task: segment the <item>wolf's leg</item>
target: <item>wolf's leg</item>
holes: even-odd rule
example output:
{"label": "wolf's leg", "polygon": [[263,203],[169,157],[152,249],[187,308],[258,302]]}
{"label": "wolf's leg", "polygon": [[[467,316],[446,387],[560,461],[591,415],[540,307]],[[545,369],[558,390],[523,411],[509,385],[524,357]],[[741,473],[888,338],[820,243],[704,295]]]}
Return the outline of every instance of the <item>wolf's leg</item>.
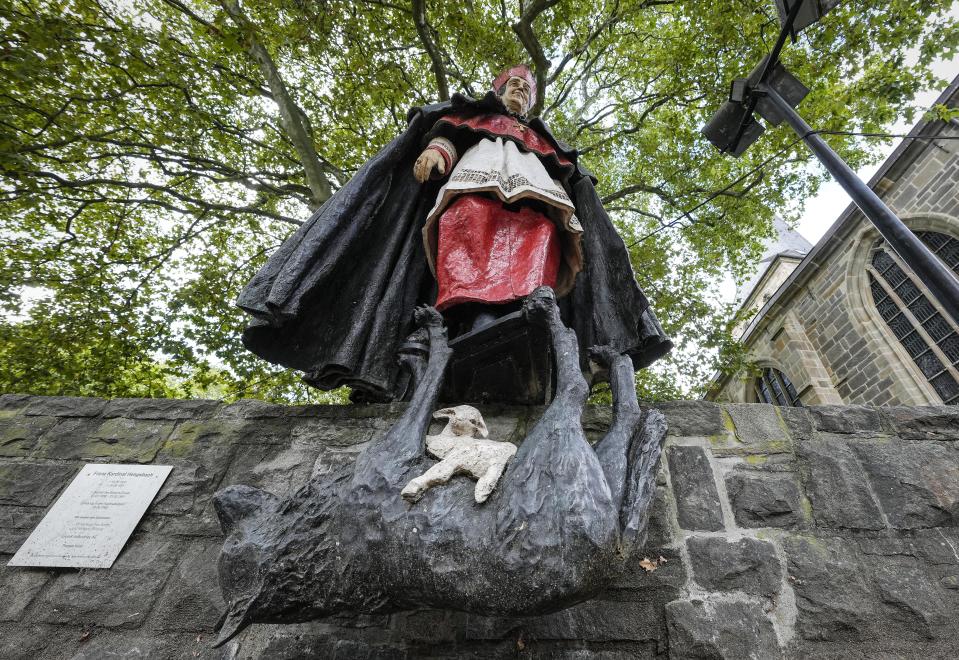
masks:
{"label": "wolf's leg", "polygon": [[559,405],[583,408],[588,392],[586,382],[580,370],[578,344],[575,332],[564,325],[561,319],[559,309],[555,300],[555,295],[551,288],[544,286],[536,289],[524,301],[523,310],[528,321],[548,329],[555,356],[557,375],[556,395],[550,409],[557,405],[557,400],[562,400]]}
{"label": "wolf's leg", "polygon": [[398,421],[381,437],[373,440],[370,446],[358,457],[354,474],[354,483],[364,482],[370,474],[377,473],[387,478],[389,482],[398,487],[406,478],[409,468],[423,457],[425,438],[442,384],[447,364],[452,352],[448,345],[442,318],[433,307],[421,307],[416,310],[415,319],[420,326],[426,329],[429,339],[429,357],[426,368],[405,411]]}
{"label": "wolf's leg", "polygon": [[609,346],[590,347],[590,359],[601,367],[609,372],[613,403],[613,421],[607,433],[595,446],[595,451],[604,472],[616,510],[620,510],[624,495],[628,468],[628,458],[630,442],[641,422],[642,416],[635,389],[633,365],[630,358],[617,352]]}
{"label": "wolf's leg", "polygon": [[628,456],[628,472],[623,502],[620,515],[623,547],[626,551],[644,544],[656,486],[656,477],[662,449],[666,437],[667,427],[665,417],[659,410],[649,409],[644,416],[641,424],[633,437]]}

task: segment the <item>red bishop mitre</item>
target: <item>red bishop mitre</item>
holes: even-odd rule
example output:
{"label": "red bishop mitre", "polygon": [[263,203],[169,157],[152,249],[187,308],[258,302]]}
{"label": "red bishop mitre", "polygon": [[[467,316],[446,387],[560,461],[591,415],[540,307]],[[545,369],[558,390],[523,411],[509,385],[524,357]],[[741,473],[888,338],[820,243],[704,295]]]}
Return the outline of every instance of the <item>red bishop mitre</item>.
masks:
{"label": "red bishop mitre", "polygon": [[530,86],[530,96],[529,105],[532,106],[537,98],[537,88],[535,78],[529,66],[522,64],[505,69],[493,81],[492,89],[498,93],[501,87],[512,77],[520,77],[527,81]]}

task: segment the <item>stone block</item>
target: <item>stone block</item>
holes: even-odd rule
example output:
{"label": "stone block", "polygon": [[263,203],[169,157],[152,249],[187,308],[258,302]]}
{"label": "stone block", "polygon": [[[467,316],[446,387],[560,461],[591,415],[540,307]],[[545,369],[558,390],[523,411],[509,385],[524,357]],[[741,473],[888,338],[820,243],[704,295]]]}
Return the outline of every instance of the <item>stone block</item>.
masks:
{"label": "stone block", "polygon": [[34,397],[23,394],[8,393],[0,395],[0,412],[18,413],[26,408]]}
{"label": "stone block", "polygon": [[23,614],[39,591],[51,578],[51,573],[44,570],[6,567],[0,569],[0,592],[3,596],[0,600],[0,621],[17,621],[23,619]]}
{"label": "stone block", "polygon": [[687,660],[697,659],[708,660],[770,660],[783,657],[772,624],[758,604],[747,602],[715,602],[700,600],[678,600],[667,604],[666,611],[669,634],[669,658]]}
{"label": "stone block", "polygon": [[7,660],[40,660],[69,658],[77,645],[77,639],[83,633],[74,629],[64,629],[54,626],[38,625],[21,622],[14,623],[0,623],[0,658]]}
{"label": "stone block", "polygon": [[686,539],[694,580],[708,591],[741,591],[755,595],[772,597],[779,592],[782,579],[782,568],[771,543],[751,538],[743,538],[734,543],[719,537],[693,537]]}
{"label": "stone block", "polygon": [[46,416],[15,416],[0,420],[0,457],[29,457],[36,447],[41,436],[56,424],[58,418]]}
{"label": "stone block", "polygon": [[799,525],[803,522],[800,490],[794,477],[787,473],[770,473],[755,471],[735,471],[728,474],[725,479],[726,489],[736,522],[739,526],[749,528],[766,527],[789,528]]}
{"label": "stone block", "polygon": [[156,600],[169,574],[169,569],[164,570],[141,568],[114,568],[107,571],[85,571],[60,574],[34,605],[33,620],[42,623],[76,625],[94,625],[111,628],[119,627],[136,628],[143,623]]}
{"label": "stone block", "polygon": [[787,581],[793,588],[799,613],[796,625],[797,632],[805,639],[820,641],[858,642],[873,636],[877,622],[877,595],[855,542],[811,536],[785,535],[782,540],[787,559]]}
{"label": "stone block", "polygon": [[887,443],[857,443],[855,449],[891,526],[902,529],[933,527],[953,527],[959,525],[959,448],[949,444],[929,442],[891,442]]}
{"label": "stone block", "polygon": [[895,406],[881,409],[881,413],[885,423],[890,432],[905,440],[929,440],[952,441],[959,440],[959,409],[953,406],[929,407],[917,407]]}
{"label": "stone block", "polygon": [[[664,482],[657,485],[652,504],[652,509],[647,530],[647,535],[645,547],[651,552],[674,546],[676,542],[673,538],[673,531],[670,520],[670,513],[667,501],[668,490]],[[664,472],[663,466],[661,462],[660,467],[660,475]]]}
{"label": "stone block", "polygon": [[218,540],[191,543],[184,551],[166,586],[152,617],[153,624],[158,630],[207,632],[212,631],[226,607],[218,587],[217,562],[222,543]]}
{"label": "stone block", "polygon": [[732,421],[737,439],[741,442],[748,445],[782,445],[791,439],[785,426],[777,411],[777,407],[766,404],[726,404],[725,409]]}
{"label": "stone block", "polygon": [[672,488],[676,501],[678,522],[683,529],[701,531],[717,531],[724,528],[721,506],[711,467],[707,455],[701,447],[676,445],[668,448],[667,455]]}
{"label": "stone block", "polygon": [[823,405],[808,407],[808,412],[816,431],[841,434],[878,433],[883,429],[879,413],[875,408],[863,406],[849,405]]}
{"label": "stone block", "polygon": [[822,527],[876,530],[886,528],[880,510],[872,495],[863,470],[844,436],[832,436],[821,433],[816,440],[802,440],[797,445],[797,455],[805,464],[806,492],[811,501],[815,522]]}
{"label": "stone block", "polygon": [[54,396],[50,397],[33,397],[24,412],[25,415],[32,416],[88,417],[95,417],[101,414],[107,405],[107,400],[98,398],[67,396]]}
{"label": "stone block", "polygon": [[202,658],[206,660],[225,660],[228,656],[224,649],[213,649],[209,647],[209,636],[164,634],[107,630],[91,629],[76,653],[69,660],[100,660],[155,659],[160,660]]}
{"label": "stone block", "polygon": [[0,464],[0,504],[39,507],[44,507],[50,504],[65,486],[79,470],[79,466],[62,463],[17,463]]}
{"label": "stone block", "polygon": [[812,420],[808,412],[809,407],[779,407],[777,411],[780,415],[786,425],[790,435],[794,441],[800,438],[806,438],[810,437],[814,430]]}
{"label": "stone block", "polygon": [[41,438],[35,457],[92,460],[106,462],[125,462],[148,463],[154,460],[160,448],[174,427],[174,423],[154,420],[134,420],[117,417],[103,421],[96,419],[64,418]]}
{"label": "stone block", "polygon": [[42,518],[44,513],[44,507],[29,507],[0,505],[0,554],[14,554],[19,548]]}
{"label": "stone block", "polygon": [[669,402],[658,402],[652,406],[663,412],[667,421],[668,434],[676,436],[691,437],[707,437],[726,434],[729,430],[725,427],[721,405],[703,401],[671,401]]}
{"label": "stone block", "polygon": [[417,644],[429,644],[452,643],[463,636],[468,615],[464,613],[439,610],[417,610],[408,612],[401,612],[390,617],[391,628],[400,639]]}
{"label": "stone block", "polygon": [[[611,587],[616,590],[623,589],[633,590],[638,598],[655,598],[664,604],[678,597],[680,590],[686,586],[687,570],[679,550],[674,548],[653,548],[648,544],[644,551],[635,553],[627,559],[622,574]],[[650,571],[641,564],[647,558],[656,564],[655,569]]]}
{"label": "stone block", "polygon": [[466,640],[498,640],[512,634],[519,634],[525,639],[548,640],[569,640],[602,642],[650,640],[662,638],[662,604],[656,605],[647,601],[617,601],[594,599],[545,616],[514,618],[469,615],[467,619]]}
{"label": "stone block", "polygon": [[285,448],[273,445],[253,446],[244,446],[235,456],[220,486],[221,487],[234,484],[242,484],[263,489],[280,497],[289,495],[311,478],[314,464],[321,450],[297,443]]}
{"label": "stone block", "polygon": [[873,559],[870,563],[880,599],[884,606],[884,634],[901,639],[928,640],[947,637],[959,642],[959,637],[955,625],[955,614],[959,605],[959,596],[945,592],[940,584],[932,579],[919,561],[912,557],[892,556]]}
{"label": "stone block", "polygon": [[102,415],[106,418],[116,418],[166,420],[194,420],[206,418],[214,414],[223,403],[216,400],[187,400],[143,398],[117,398],[108,401]]}
{"label": "stone block", "polygon": [[255,419],[280,417],[285,415],[288,407],[255,399],[240,399],[233,403],[224,406],[215,413],[216,417],[236,418],[245,419]]}

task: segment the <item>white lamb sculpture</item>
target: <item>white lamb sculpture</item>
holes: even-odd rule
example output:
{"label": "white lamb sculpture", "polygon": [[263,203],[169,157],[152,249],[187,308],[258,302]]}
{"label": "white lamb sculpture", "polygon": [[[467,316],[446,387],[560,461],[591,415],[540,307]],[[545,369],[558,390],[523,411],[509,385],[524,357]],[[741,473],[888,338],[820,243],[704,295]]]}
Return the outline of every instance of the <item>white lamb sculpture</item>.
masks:
{"label": "white lamb sculpture", "polygon": [[436,411],[432,416],[436,419],[448,419],[448,423],[440,434],[426,437],[427,452],[441,461],[409,482],[400,493],[410,502],[415,502],[431,487],[447,483],[455,474],[465,474],[478,480],[474,492],[476,503],[484,503],[493,490],[507,463],[517,451],[516,446],[509,442],[488,440],[489,433],[480,412],[472,406],[462,405]]}

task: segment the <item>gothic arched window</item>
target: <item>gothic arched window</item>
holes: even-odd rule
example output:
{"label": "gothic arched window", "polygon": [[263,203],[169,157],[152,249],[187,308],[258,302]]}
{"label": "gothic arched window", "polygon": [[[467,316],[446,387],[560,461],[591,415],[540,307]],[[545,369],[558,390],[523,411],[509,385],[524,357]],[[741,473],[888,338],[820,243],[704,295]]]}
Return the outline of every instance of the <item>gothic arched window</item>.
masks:
{"label": "gothic arched window", "polygon": [[798,393],[789,378],[779,370],[767,367],[763,370],[761,375],[757,377],[754,384],[757,401],[782,406],[801,406]]}
{"label": "gothic arched window", "polygon": [[[923,291],[923,287],[915,276],[888,247],[881,238],[875,245],[867,270],[874,303],[882,318],[921,372],[946,404],[959,404],[959,328],[939,311]],[[959,240],[938,232],[922,231],[916,235],[949,267],[959,275]]]}

